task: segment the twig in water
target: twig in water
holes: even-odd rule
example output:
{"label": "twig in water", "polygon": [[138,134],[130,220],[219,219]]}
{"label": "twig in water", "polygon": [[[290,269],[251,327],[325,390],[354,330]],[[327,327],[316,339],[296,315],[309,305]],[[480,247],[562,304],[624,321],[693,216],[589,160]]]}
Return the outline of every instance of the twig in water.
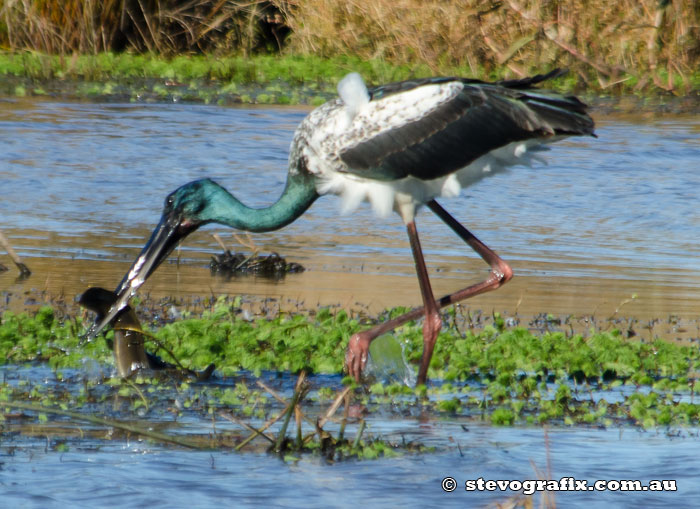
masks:
{"label": "twig in water", "polygon": [[[284,407],[286,408],[276,416],[265,423],[261,428],[257,429],[250,435],[239,444],[235,448],[236,452],[246,445],[256,437],[261,434],[272,425],[284,416],[288,410],[288,407]],[[228,419],[230,418],[226,415],[219,414],[224,418]]]}
{"label": "twig in water", "polygon": [[364,419],[360,422],[360,426],[357,433],[355,440],[353,444],[353,449],[355,449],[359,447],[360,441],[364,430],[366,426],[366,422]]}
{"label": "twig in water", "polygon": [[225,253],[228,249],[225,245],[218,233],[216,233],[212,234],[213,237],[217,242]]}
{"label": "twig in water", "polygon": [[309,387],[304,383],[306,374],[303,370],[300,374],[296,384],[294,393],[290,405],[287,409],[284,422],[277,438],[277,441],[274,448],[275,452],[279,453],[281,452],[289,422],[293,411],[305,392]]}
{"label": "twig in water", "polygon": [[301,449],[303,444],[302,435],[302,428],[301,430],[302,422],[301,424],[303,414],[298,406],[295,406],[295,420],[297,436],[296,437],[296,447],[299,451]]}
{"label": "twig in water", "polygon": [[253,252],[253,256],[259,252],[259,248],[256,245],[252,237],[249,232],[245,232],[246,238],[245,242],[239,235],[233,232],[233,236],[238,243],[249,249]]}
{"label": "twig in water", "polygon": [[[259,380],[255,383],[275,398],[277,401],[286,405],[289,403],[273,389],[260,380]],[[308,423],[315,427],[316,423],[313,420],[307,417],[302,413],[302,418]]]}
{"label": "twig in water", "polygon": [[[258,435],[262,436],[270,442],[274,444],[275,442],[274,438],[269,435],[264,433],[265,428],[257,429],[251,426],[234,416],[234,415],[223,412],[219,412],[220,416],[245,428],[253,433],[243,444],[247,443]],[[242,445],[240,444],[236,448],[238,451]],[[285,408],[285,413],[287,410]],[[270,425],[273,423],[271,421]],[[284,414],[280,414],[280,416]]]}
{"label": "twig in water", "polygon": [[66,416],[76,420],[86,421],[95,424],[107,427],[112,427],[147,437],[160,442],[169,443],[192,449],[211,449],[182,438],[138,427],[134,425],[90,415],[34,404],[19,402],[1,402],[0,407],[6,407],[15,408],[42,413],[48,413]]}
{"label": "twig in water", "polygon": [[21,277],[28,277],[31,273],[28,267],[24,264],[19,256],[14,250],[7,239],[0,230],[0,243],[5,249],[8,254],[19,270]]}
{"label": "twig in water", "polygon": [[342,401],[350,391],[352,387],[346,387],[336,398],[331,406],[323,417],[318,417],[316,424],[318,428],[322,428],[325,424],[335,413],[339,407]]}
{"label": "twig in water", "polygon": [[140,398],[143,402],[145,406],[145,410],[147,413],[149,409],[149,405],[147,399],[143,393],[132,381],[127,378],[125,378],[126,383],[134,389]]}
{"label": "twig in water", "polygon": [[343,417],[339,431],[338,437],[338,441],[342,441],[344,436],[345,427],[349,416],[350,396],[349,392],[345,395],[344,408],[344,412]]}

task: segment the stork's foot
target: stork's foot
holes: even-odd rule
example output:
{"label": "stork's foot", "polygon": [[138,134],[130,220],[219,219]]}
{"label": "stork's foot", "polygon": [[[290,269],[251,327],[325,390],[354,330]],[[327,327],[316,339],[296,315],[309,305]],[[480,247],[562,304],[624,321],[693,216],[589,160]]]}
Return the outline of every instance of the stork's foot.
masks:
{"label": "stork's foot", "polygon": [[357,333],[350,338],[346,354],[345,363],[348,374],[353,377],[359,382],[361,374],[365,367],[369,356],[369,347],[373,337],[365,331]]}
{"label": "stork's foot", "polygon": [[442,321],[441,317],[437,311],[435,311],[427,316],[426,316],[423,327],[423,333],[424,337],[423,342],[423,349],[417,381],[417,385],[425,384],[427,379],[427,374],[430,362],[437,339],[437,338],[442,326]]}

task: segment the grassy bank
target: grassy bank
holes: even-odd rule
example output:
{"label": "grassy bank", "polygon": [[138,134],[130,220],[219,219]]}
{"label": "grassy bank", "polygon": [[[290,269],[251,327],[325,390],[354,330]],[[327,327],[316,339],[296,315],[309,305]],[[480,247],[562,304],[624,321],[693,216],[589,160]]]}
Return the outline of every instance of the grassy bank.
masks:
{"label": "grassy bank", "polygon": [[[371,408],[390,404],[401,408],[419,405],[433,412],[477,418],[502,426],[521,423],[590,424],[607,425],[630,424],[644,427],[697,425],[700,408],[693,400],[700,356],[697,348],[660,341],[645,342],[625,339],[619,331],[593,331],[587,336],[554,331],[534,333],[524,327],[507,327],[497,314],[479,331],[460,326],[460,317],[452,313],[440,336],[431,364],[430,379],[443,381],[414,389],[400,384],[370,383],[356,393],[362,403]],[[301,313],[270,318],[250,317],[241,312],[240,300],[218,299],[209,311],[155,328],[156,343],[149,345],[167,360],[172,353],[184,366],[197,369],[216,362],[218,373],[230,376],[242,370],[257,376],[266,371],[341,374],[348,337],[373,321],[324,310],[314,314]],[[84,368],[86,362],[111,365],[111,353],[102,339],[80,347],[79,338],[86,324],[79,318],[59,315],[59,311],[46,306],[34,314],[4,312],[0,324],[0,359],[6,363],[40,362],[49,364],[59,373],[68,368]],[[395,341],[403,345],[393,360],[415,366],[420,357],[422,332],[421,324],[409,324],[398,330]]]}
{"label": "grassy bank", "polygon": [[[546,0],[469,1],[447,0],[378,0],[374,2],[315,0],[255,0],[251,2],[199,0],[185,3],[168,0],[108,2],[16,0],[0,0],[0,46],[11,52],[3,60],[13,59],[12,73],[29,77],[74,76],[80,79],[114,80],[138,74],[143,77],[192,79],[192,74],[226,80],[282,79],[291,82],[310,79],[333,80],[348,70],[358,70],[372,83],[432,74],[463,75],[487,80],[531,74],[557,67],[569,67],[572,72],[565,89],[584,88],[596,93],[615,94],[663,92],[684,95],[700,90],[700,4],[692,0],[644,0],[551,2]],[[279,65],[267,64],[255,57],[250,65],[243,62],[255,55],[285,56]],[[333,69],[338,61],[345,64],[343,71]]]}
{"label": "grassy bank", "polygon": [[[365,60],[355,56],[340,56],[336,57],[260,55],[246,56],[185,55],[166,57],[153,54],[103,53],[95,55],[49,55],[33,52],[0,52],[0,96],[20,97],[31,96],[49,97],[72,100],[88,100],[114,102],[189,102],[221,104],[299,104],[318,105],[337,95],[336,84],[347,72],[360,72],[370,86],[431,74],[429,67],[423,64],[405,65],[390,64],[384,59]],[[642,92],[630,86],[621,86],[616,96],[604,91],[590,91],[574,73],[547,82],[547,88],[579,94],[598,111],[690,113],[700,110],[700,93],[679,96],[667,93]],[[453,69],[448,74],[469,75],[468,69]],[[693,77],[694,82],[700,83],[700,70]]]}
{"label": "grassy bank", "polygon": [[425,66],[391,65],[380,59],[364,60],[358,57],[345,56],[330,58],[292,56],[258,55],[250,57],[237,56],[189,55],[166,57],[154,54],[102,53],[94,55],[51,55],[34,52],[0,52],[0,75],[29,78],[35,80],[80,80],[101,82],[112,80],[123,82],[141,79],[154,79],[179,81],[202,80],[241,84],[253,83],[262,85],[281,80],[293,85],[333,83],[348,72],[359,71],[369,82],[383,82],[404,79],[416,74],[429,72]]}
{"label": "grassy bank", "polygon": [[179,100],[210,103],[319,104],[336,94],[335,85],[344,75],[352,71],[360,72],[369,83],[381,83],[405,79],[415,75],[428,72],[427,68],[392,65],[380,59],[366,61],[356,57],[342,57],[330,58],[291,56],[259,55],[248,57],[238,56],[186,55],[167,57],[151,54],[109,53],[65,56],[40,54],[35,52],[0,52],[0,94],[12,96],[45,95],[79,99],[168,101]]}
{"label": "grassy bank", "polygon": [[403,79],[428,72],[427,66],[391,65],[380,59],[364,60],[358,57],[343,56],[331,58],[292,56],[259,55],[250,57],[235,56],[191,55],[165,57],[154,54],[102,53],[95,55],[75,55],[70,56],[50,55],[34,52],[0,52],[0,75],[37,80],[60,80],[105,82],[111,80],[127,83],[134,80],[145,79],[171,80],[177,82],[196,80],[225,83],[264,85],[281,80],[292,86],[334,83],[347,73],[353,71],[360,72],[368,81],[378,83]]}

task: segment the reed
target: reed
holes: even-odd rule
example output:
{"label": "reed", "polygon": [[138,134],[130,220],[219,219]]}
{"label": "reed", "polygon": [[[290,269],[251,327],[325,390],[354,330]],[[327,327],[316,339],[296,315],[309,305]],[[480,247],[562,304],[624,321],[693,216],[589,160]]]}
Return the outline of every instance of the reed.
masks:
{"label": "reed", "polygon": [[595,89],[614,88],[618,83],[628,82],[625,88],[647,89],[651,86],[667,90],[693,88],[692,80],[700,65],[700,4],[695,0],[575,0],[567,2],[552,0],[349,0],[342,2],[331,0],[276,0],[292,31],[289,46],[292,51],[327,56],[351,54],[367,58],[384,58],[393,63],[426,63],[435,74],[462,69],[472,76],[491,78],[504,75],[522,76],[557,66],[569,67],[588,85]]}
{"label": "reed", "polygon": [[413,74],[461,74],[484,79],[522,76],[557,67],[571,68],[570,82],[609,93],[656,90],[687,92],[700,88],[700,2],[694,0],[490,0],[189,0],[0,0],[0,47],[15,51],[28,49],[45,54],[59,55],[130,51],[168,56],[197,53],[217,56],[283,52],[329,58],[350,57],[413,68]]}
{"label": "reed", "polygon": [[187,1],[165,0],[0,0],[0,43],[12,49],[30,49],[52,54],[83,53],[130,50],[154,52],[169,55],[177,53],[225,50],[248,52],[271,45],[281,46],[286,31],[276,8],[265,0],[191,0]]}

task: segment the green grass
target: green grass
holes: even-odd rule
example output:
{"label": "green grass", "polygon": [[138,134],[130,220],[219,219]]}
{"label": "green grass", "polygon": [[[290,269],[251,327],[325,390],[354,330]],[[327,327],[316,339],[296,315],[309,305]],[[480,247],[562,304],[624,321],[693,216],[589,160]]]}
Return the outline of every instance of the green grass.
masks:
{"label": "green grass", "polygon": [[[431,412],[483,419],[497,425],[556,423],[567,425],[593,425],[631,424],[643,427],[697,425],[700,408],[693,400],[695,383],[700,364],[699,349],[663,341],[643,342],[624,339],[618,331],[597,331],[585,336],[551,332],[535,334],[521,327],[507,328],[497,317],[480,331],[463,333],[450,326],[441,332],[428,376],[438,382],[425,387],[412,388],[396,383],[374,383],[356,393],[370,410],[390,404],[392,408],[420,406]],[[264,371],[342,374],[345,347],[351,334],[369,325],[342,312],[332,312],[324,308],[314,315],[302,313],[248,321],[241,318],[238,300],[219,299],[212,311],[159,327],[154,334],[186,366],[197,370],[213,362],[220,374],[231,375],[245,369],[258,376]],[[54,310],[46,306],[34,315],[4,312],[0,325],[0,357],[5,363],[46,362],[57,371],[82,367],[88,358],[102,364],[112,364],[111,353],[102,339],[80,346],[79,337],[85,326],[78,318],[58,319]],[[421,354],[421,324],[409,324],[396,331],[407,361],[415,367]],[[256,407],[236,389],[216,395],[220,403]]]}
{"label": "green grass", "polygon": [[403,79],[419,74],[429,74],[429,69],[424,66],[413,67],[389,64],[381,60],[366,60],[350,57],[322,58],[311,56],[285,56],[269,55],[216,57],[209,55],[194,55],[167,57],[151,54],[105,53],[94,55],[76,55],[72,57],[42,54],[35,52],[0,52],[0,74],[33,79],[70,79],[84,81],[126,81],[140,79],[168,79],[180,81],[207,80],[244,84],[268,84],[280,80],[292,85],[335,83],[347,73],[353,71],[360,72],[369,82],[378,83]]}
{"label": "green grass", "polygon": [[53,56],[30,52],[12,53],[0,52],[0,95],[18,96],[47,95],[81,99],[133,101],[182,101],[227,104],[233,103],[284,104],[303,104],[318,105],[336,95],[336,84],[347,72],[359,71],[370,84],[377,84],[430,74],[427,68],[390,65],[380,60],[367,61],[359,58],[341,57],[326,59],[312,57],[259,55],[245,58],[241,56],[219,57],[204,55],[178,56],[171,58],[151,54],[107,53],[69,57]]}
{"label": "green grass", "polygon": [[[21,97],[30,96],[45,96],[84,100],[148,102],[168,102],[179,101],[224,104],[306,104],[316,106],[337,95],[336,83],[349,72],[359,72],[370,86],[434,74],[426,64],[394,65],[380,59],[364,59],[348,56],[337,57],[260,55],[247,57],[237,56],[185,55],[170,58],[153,54],[106,53],[93,55],[55,56],[26,51],[22,52],[0,52],[0,95]],[[586,89],[575,72],[561,77],[547,82],[546,87],[566,93],[584,93],[587,101],[595,103],[600,100],[607,107],[606,99],[630,93],[636,97],[629,109],[654,108],[657,102],[666,105],[683,99],[652,93],[643,96],[632,78],[613,90]],[[449,67],[444,74],[471,77],[489,81],[501,79],[503,75],[478,68],[476,74],[468,67]],[[697,89],[700,82],[700,69],[688,77],[690,87]],[[679,104],[676,108],[687,109],[687,105]],[[660,69],[659,74],[667,77]]]}

